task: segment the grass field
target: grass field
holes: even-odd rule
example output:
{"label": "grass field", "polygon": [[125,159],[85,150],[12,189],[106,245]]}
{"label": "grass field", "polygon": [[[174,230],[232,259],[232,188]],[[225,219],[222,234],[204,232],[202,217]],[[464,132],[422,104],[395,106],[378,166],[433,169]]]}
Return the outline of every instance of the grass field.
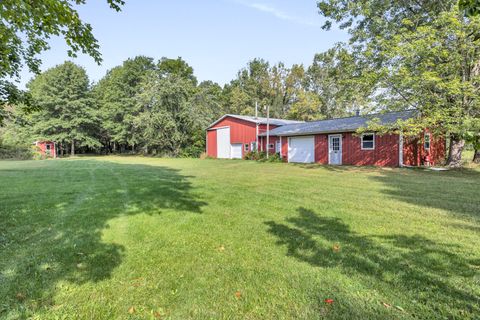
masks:
{"label": "grass field", "polygon": [[48,161],[0,162],[0,318],[69,319],[135,318],[144,319],[386,319],[480,319],[480,170],[474,169],[452,172],[435,172],[422,170],[311,166],[234,161],[179,159],[155,159],[135,157],[100,157]]}

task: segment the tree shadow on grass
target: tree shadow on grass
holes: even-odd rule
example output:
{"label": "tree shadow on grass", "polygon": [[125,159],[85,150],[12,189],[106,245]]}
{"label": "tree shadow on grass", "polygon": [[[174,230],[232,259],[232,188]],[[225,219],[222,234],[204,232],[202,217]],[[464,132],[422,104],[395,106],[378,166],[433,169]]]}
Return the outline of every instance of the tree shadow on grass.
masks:
{"label": "tree shadow on grass", "polygon": [[199,200],[192,192],[188,176],[181,175],[179,171],[171,168],[133,164],[121,164],[91,160],[41,162],[42,168],[12,168],[8,170],[0,170],[0,260],[0,317],[28,317],[41,308],[53,306],[56,286],[64,281],[76,284],[101,281],[110,277],[113,270],[122,263],[126,248],[120,244],[104,242],[102,238],[104,229],[108,228],[108,221],[121,215],[150,214],[160,214],[165,210],[174,210],[181,214],[199,214],[206,203]]}
{"label": "tree shadow on grass", "polygon": [[[278,238],[277,245],[287,246],[287,255],[316,267],[331,268],[340,268],[341,272],[349,276],[362,279],[362,283],[391,297],[399,297],[410,302],[417,300],[407,311],[420,318],[428,317],[435,313],[448,318],[473,318],[480,313],[480,298],[476,295],[475,278],[478,274],[477,269],[480,265],[480,261],[471,261],[456,253],[458,249],[457,245],[440,244],[419,235],[412,236],[400,235],[378,236],[363,236],[355,233],[340,219],[320,216],[305,208],[298,208],[299,216],[287,219],[287,224],[282,224],[272,221],[266,222],[269,232]],[[340,246],[338,252],[333,246]]]}
{"label": "tree shadow on grass", "polygon": [[469,169],[435,172],[419,169],[402,169],[404,170],[386,171],[381,171],[379,175],[371,176],[368,178],[376,182],[380,182],[385,188],[381,191],[385,194],[397,200],[420,206],[445,210],[459,217],[480,222],[480,171]]}

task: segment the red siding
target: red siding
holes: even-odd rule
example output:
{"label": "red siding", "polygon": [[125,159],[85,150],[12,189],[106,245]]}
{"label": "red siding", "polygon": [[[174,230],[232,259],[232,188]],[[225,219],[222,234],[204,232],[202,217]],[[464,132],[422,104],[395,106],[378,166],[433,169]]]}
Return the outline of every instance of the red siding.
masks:
{"label": "red siding", "polygon": [[318,134],[320,135],[315,135],[315,162],[323,164],[328,164],[328,135],[326,134]]}
{"label": "red siding", "polygon": [[374,150],[361,150],[361,137],[357,136],[352,133],[343,133],[343,144],[342,149],[343,164],[356,165],[363,165],[386,166],[392,167],[399,165],[399,136],[395,134],[375,135],[375,146]]}
{"label": "red siding", "polygon": [[[216,157],[217,153],[216,128],[226,127],[230,127],[230,143],[233,144],[239,143],[244,144],[248,143],[249,144],[256,141],[256,124],[252,122],[239,119],[231,117],[226,117],[207,130],[207,155],[212,157]],[[259,133],[265,132],[267,126],[262,123],[259,127]],[[271,137],[271,143],[275,143],[275,137]],[[270,130],[275,128],[278,126],[270,125]],[[242,155],[246,154],[242,146]]]}
{"label": "red siding", "polygon": [[[440,165],[444,161],[446,154],[446,149],[445,138],[442,136],[434,136],[432,133],[431,138],[430,149],[429,151],[424,148],[424,132],[418,137],[407,137],[404,139],[403,158],[404,165],[413,166],[417,166],[425,164],[425,158],[428,154],[430,157],[430,165]],[[429,132],[426,129],[425,132]]]}
{"label": "red siding", "polygon": [[[267,149],[267,141],[266,137],[261,136],[259,140],[259,145],[260,151],[266,151]],[[276,151],[276,143],[279,138],[275,136],[270,136],[269,139],[269,143],[272,144],[273,144],[273,148],[268,151],[272,154],[274,154]]]}
{"label": "red siding", "polygon": [[207,133],[207,155],[211,157],[217,157],[217,131],[215,130],[208,130]]}
{"label": "red siding", "polygon": [[[36,145],[39,149],[40,153],[43,155],[47,155],[51,156],[52,157],[56,157],[56,152],[55,143],[51,141],[40,141],[36,143]],[[50,152],[48,155],[47,147],[48,144],[50,147]]]}
{"label": "red siding", "polygon": [[[342,133],[342,164],[349,165],[363,165],[386,166],[398,166],[399,154],[398,144],[399,140],[398,135],[390,134],[381,136],[379,135],[375,135],[375,150],[361,150],[361,136],[356,136],[352,133]],[[328,164],[328,134],[316,134],[314,139],[315,147],[315,162],[322,164]],[[288,156],[288,144],[287,146],[288,137],[283,137],[284,142],[284,146],[282,149],[282,154],[286,159]]]}

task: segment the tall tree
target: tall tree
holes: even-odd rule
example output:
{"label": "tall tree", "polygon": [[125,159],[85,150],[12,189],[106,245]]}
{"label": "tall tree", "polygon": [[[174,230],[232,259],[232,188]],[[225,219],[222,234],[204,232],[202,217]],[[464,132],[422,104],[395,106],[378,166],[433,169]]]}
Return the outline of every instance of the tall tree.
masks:
{"label": "tall tree", "polygon": [[[137,97],[138,107],[140,111],[134,120],[134,133],[135,137],[146,153],[167,154],[176,156],[181,155],[194,155],[188,153],[194,153],[198,155],[201,150],[191,150],[198,136],[198,130],[205,130],[198,120],[198,115],[193,104],[193,98],[197,90],[196,85],[196,79],[193,75],[193,69],[184,62],[179,64],[175,63],[173,68],[165,68],[166,60],[170,66],[170,60],[162,59],[159,63],[157,69],[149,72],[142,85],[142,91]],[[180,70],[191,70],[191,72],[184,72]]]}
{"label": "tall tree", "polygon": [[135,139],[133,131],[134,119],[140,111],[137,105],[137,96],[142,90],[142,84],[148,72],[156,69],[153,59],[145,56],[140,56],[124,61],[122,65],[108,71],[105,77],[100,80],[93,88],[94,97],[99,109],[102,122],[102,142],[110,149],[115,152],[120,148],[133,147],[139,142]]}
{"label": "tall tree", "polygon": [[[30,71],[38,74],[41,61],[38,55],[49,48],[48,39],[54,36],[62,36],[69,47],[68,54],[75,58],[76,52],[80,51],[93,57],[97,64],[101,62],[98,42],[93,35],[90,24],[82,22],[75,6],[86,3],[86,0],[44,0],[40,1],[18,0],[1,0],[0,5],[0,91],[0,110],[5,103],[18,102],[17,98],[23,98],[23,95],[16,94],[18,90],[12,83],[4,80],[8,77],[17,78],[22,67],[26,64]],[[106,0],[112,9],[119,11],[124,2],[123,0]]]}
{"label": "tall tree", "polygon": [[475,128],[479,118],[479,91],[480,31],[480,17],[466,18],[458,9],[456,0],[439,1],[429,0],[384,1],[380,0],[362,1],[322,0],[318,4],[321,13],[329,19],[324,27],[329,29],[334,21],[339,23],[341,28],[349,30],[350,36],[350,44],[358,63],[363,69],[363,77],[374,84],[375,98],[378,104],[394,110],[412,108],[419,109],[421,116],[400,126],[405,133],[415,134],[427,127],[439,133],[448,132],[451,141],[447,163],[451,166],[460,166],[465,134]]}
{"label": "tall tree", "polygon": [[96,110],[93,106],[93,102],[89,94],[89,79],[84,69],[71,62],[65,62],[38,75],[27,85],[35,102],[41,109],[33,114],[31,121],[34,134],[40,139],[47,139],[55,141],[62,144],[69,144],[71,154],[74,155],[76,146],[85,147],[98,147],[100,144],[95,135],[98,125],[98,119]]}

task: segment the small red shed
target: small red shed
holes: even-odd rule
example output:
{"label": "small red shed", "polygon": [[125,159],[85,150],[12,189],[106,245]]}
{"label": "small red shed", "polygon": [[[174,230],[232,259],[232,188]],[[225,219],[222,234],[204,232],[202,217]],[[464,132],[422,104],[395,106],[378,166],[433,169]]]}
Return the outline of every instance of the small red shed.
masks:
{"label": "small red shed", "polygon": [[56,158],[57,152],[56,143],[52,141],[46,141],[37,141],[36,140],[35,145],[38,149],[41,155],[48,157],[51,157]]}

